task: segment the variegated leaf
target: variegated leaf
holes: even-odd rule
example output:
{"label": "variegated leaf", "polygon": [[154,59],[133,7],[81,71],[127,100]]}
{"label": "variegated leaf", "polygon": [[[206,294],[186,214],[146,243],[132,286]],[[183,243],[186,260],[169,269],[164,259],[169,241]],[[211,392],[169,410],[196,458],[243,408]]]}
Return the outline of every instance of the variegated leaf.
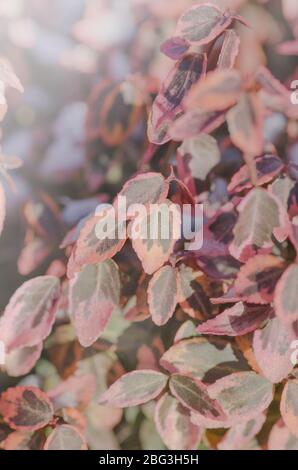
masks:
{"label": "variegated leaf", "polygon": [[165,324],[170,319],[174,312],[177,302],[177,276],[176,271],[170,264],[159,269],[152,278],[148,286],[148,300],[150,312],[154,323],[160,326]]}
{"label": "variegated leaf", "polygon": [[182,405],[178,400],[166,392],[159,400],[155,408],[155,423],[158,431],[162,439],[170,450],[195,450],[200,442],[203,430],[191,423],[189,410]]}
{"label": "variegated leaf", "polygon": [[97,264],[87,265],[70,281],[69,288],[69,310],[71,319],[81,344],[86,347],[90,346],[101,334],[110,319],[113,309],[118,306],[120,293],[120,283],[118,267],[113,260],[107,260]]}
{"label": "variegated leaf", "polygon": [[298,439],[298,379],[294,380],[289,380],[286,384],[284,388],[282,393],[281,400],[280,409],[282,417],[286,425],[292,434]]}
{"label": "variegated leaf", "polygon": [[53,416],[53,407],[47,395],[36,387],[17,386],[13,388],[9,388],[1,394],[0,401],[0,412],[5,420],[11,428],[23,431],[33,431],[46,426]]}
{"label": "variegated leaf", "polygon": [[54,321],[55,313],[55,302],[58,297],[60,288],[59,285],[59,279],[53,276],[40,276],[27,281],[18,288],[11,298],[0,321],[0,337],[4,342],[8,353],[15,349],[30,346],[34,346],[38,344],[49,335]]}
{"label": "variegated leaf", "polygon": [[99,404],[109,405],[123,408],[137,405],[144,403],[157,397],[162,392],[166,385],[168,380],[167,376],[159,372],[151,370],[138,370],[125,374],[112,385],[100,398]]}
{"label": "variegated leaf", "polygon": [[198,332],[204,334],[238,336],[246,334],[256,329],[269,317],[272,310],[270,307],[257,306],[247,305],[242,302],[238,302],[233,306],[227,309],[226,309],[215,317],[199,325],[197,329]]}
{"label": "variegated leaf", "polygon": [[273,300],[275,287],[286,266],[284,260],[275,256],[269,255],[263,255],[259,254],[249,259],[241,268],[237,276],[235,283],[235,289],[238,295],[245,301],[258,304],[270,304]]}
{"label": "variegated leaf", "polygon": [[264,328],[255,331],[253,339],[253,351],[257,362],[264,376],[273,383],[281,382],[291,371],[294,367],[291,361],[291,353],[292,355],[291,343],[295,340],[296,336],[293,330],[288,326],[283,324],[278,317],[271,318]]}
{"label": "variegated leaf", "polygon": [[46,441],[44,446],[44,450],[80,450],[87,450],[87,445],[86,441],[84,437],[78,429],[73,426],[63,424],[58,426],[51,432]]}
{"label": "variegated leaf", "polygon": [[294,322],[298,319],[298,307],[297,296],[298,274],[298,264],[292,264],[284,273],[278,282],[276,288],[274,296],[274,303],[277,316],[279,317],[281,321],[289,325]]}

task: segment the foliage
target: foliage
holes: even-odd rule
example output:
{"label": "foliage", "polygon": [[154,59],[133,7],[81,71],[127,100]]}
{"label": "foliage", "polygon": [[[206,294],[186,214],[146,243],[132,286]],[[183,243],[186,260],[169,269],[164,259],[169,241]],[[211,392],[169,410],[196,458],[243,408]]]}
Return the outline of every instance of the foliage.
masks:
{"label": "foliage", "polygon": [[[9,123],[4,130],[21,151],[22,168],[14,179],[6,171],[21,166],[18,158],[0,156],[0,173],[12,183],[10,189],[0,183],[0,230],[5,247],[13,243],[7,230],[18,227],[21,212],[25,241],[12,260],[22,278],[14,275],[0,320],[0,339],[5,345],[6,356],[0,381],[0,447],[4,449],[135,449],[142,448],[197,449],[203,444],[210,449],[298,449],[298,369],[293,358],[298,342],[298,109],[289,86],[298,76],[297,61],[298,11],[297,0],[283,0],[278,12],[274,1],[219,0],[214,3],[164,0],[97,1],[77,2],[87,7],[84,12],[74,7],[75,25],[71,25],[76,42],[58,58],[44,56],[41,69],[49,70],[53,65],[63,91],[70,76],[77,86],[71,91],[39,104],[48,109],[40,123],[34,122],[21,138]],[[32,1],[33,17],[9,19],[11,32],[18,24],[32,61],[41,61],[38,51],[45,40],[36,26],[46,15]],[[137,228],[146,230],[155,210],[176,204],[171,221],[174,235],[165,240],[160,236],[153,240],[132,237]],[[97,238],[96,226],[109,223],[122,195],[129,204],[144,204],[145,214],[126,217],[113,238]],[[195,250],[187,250],[186,220],[177,209],[189,205],[192,220],[197,202],[204,204],[203,245]],[[7,108],[4,92],[8,86],[24,91],[8,61],[0,61],[0,115],[3,120]],[[15,106],[15,112],[24,98],[29,103],[30,78],[24,73],[25,96]],[[95,208],[105,201],[113,204],[104,214]],[[46,10],[63,8],[58,1],[55,7],[49,1]],[[18,203],[13,191],[13,181],[20,196]],[[19,61],[19,76],[26,67]],[[5,210],[5,200],[15,202]],[[23,188],[27,177],[30,189]]]}

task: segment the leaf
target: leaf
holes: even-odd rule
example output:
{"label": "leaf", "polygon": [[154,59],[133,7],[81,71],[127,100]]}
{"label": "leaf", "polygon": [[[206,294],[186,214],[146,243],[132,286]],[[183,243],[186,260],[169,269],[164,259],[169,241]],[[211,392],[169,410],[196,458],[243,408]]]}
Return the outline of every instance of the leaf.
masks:
{"label": "leaf", "polygon": [[146,211],[141,211],[131,222],[128,227],[128,232],[131,239],[133,248],[141,262],[144,270],[148,274],[152,274],[167,262],[174,249],[174,245],[181,236],[181,214],[179,206],[167,200],[162,204],[157,204],[153,205]]}
{"label": "leaf", "polygon": [[132,204],[155,204],[163,202],[166,198],[168,193],[169,187],[169,181],[164,179],[161,173],[149,172],[140,174],[134,177],[125,183],[118,196],[126,197],[126,204],[127,208]]}
{"label": "leaf", "polygon": [[298,439],[298,380],[296,379],[294,380],[289,380],[286,384],[283,390],[281,398],[280,409],[282,417],[286,425],[292,434]]}
{"label": "leaf", "polygon": [[104,215],[104,213],[90,217],[81,230],[77,243],[73,252],[74,258],[69,260],[68,271],[69,277],[72,277],[74,272],[79,270],[81,266],[100,263],[114,256],[124,245],[127,237],[126,230],[126,222],[121,220],[117,221],[116,213],[112,206]]}
{"label": "leaf", "polygon": [[139,405],[155,398],[162,392],[166,385],[167,381],[167,376],[159,372],[151,370],[138,370],[125,374],[112,385],[100,398],[99,404],[108,405],[124,408]]}
{"label": "leaf", "polygon": [[87,450],[87,444],[85,439],[81,433],[78,429],[72,426],[63,424],[56,427],[51,433],[48,437],[46,441],[44,446],[44,450]]}
{"label": "leaf", "polygon": [[[269,182],[281,172],[284,166],[280,158],[275,155],[265,155],[254,160],[256,168],[256,182],[259,187]],[[245,189],[251,188],[253,186],[252,184],[248,166],[246,164],[241,167],[239,171],[234,174],[228,186],[228,191],[231,193],[239,193]],[[275,195],[278,197],[278,194]]]}
{"label": "leaf", "polygon": [[268,380],[253,372],[245,372],[237,372],[218,380],[208,388],[208,392],[211,398],[217,401],[222,408],[224,413],[230,418],[244,418],[248,420],[256,417],[269,406],[273,398],[273,386]]}
{"label": "leaf", "polygon": [[69,287],[69,310],[70,316],[80,342],[85,348],[95,342],[102,332],[110,319],[113,309],[118,306],[120,294],[120,283],[118,267],[113,260],[107,260],[100,263],[86,266],[70,280]]}
{"label": "leaf", "polygon": [[174,343],[176,343],[182,340],[191,338],[199,336],[199,335],[196,330],[196,327],[192,320],[186,320],[178,329],[175,334]]}
{"label": "leaf", "polygon": [[242,359],[234,345],[225,339],[217,338],[212,338],[199,337],[181,341],[171,347],[165,352],[160,361],[161,365],[172,373],[177,372],[184,374],[189,374],[208,383],[212,382],[218,378],[231,373],[236,370],[243,370],[247,367],[244,360]]}
{"label": "leaf", "polygon": [[96,386],[96,380],[94,375],[90,374],[79,374],[77,375],[71,376],[57,385],[53,388],[49,390],[47,394],[53,404],[55,411],[66,407],[70,407],[81,410],[88,406],[94,397]]}
{"label": "leaf", "polygon": [[225,433],[224,438],[220,442],[217,447],[218,450],[243,450],[258,433],[261,429],[267,417],[263,414],[260,415],[246,422],[238,424],[234,426]]}
{"label": "leaf", "polygon": [[296,107],[291,101],[291,93],[280,81],[275,78],[268,68],[262,65],[256,70],[255,79],[257,83],[261,86],[261,90],[259,91],[259,95],[262,102],[265,107],[285,114],[297,118],[297,114]]}
{"label": "leaf", "polygon": [[114,146],[121,145],[124,141],[130,137],[141,117],[142,110],[144,103],[144,98],[143,94],[136,84],[128,80],[118,84],[110,83],[105,81],[96,86],[92,92],[89,101],[88,111],[86,121],[87,134],[89,139],[96,139],[100,138],[107,146]]}
{"label": "leaf", "polygon": [[204,318],[202,319],[210,318],[212,310],[212,306],[209,299],[209,284],[207,278],[201,272],[195,271],[191,268],[183,264],[179,266],[178,275],[178,301],[182,309],[189,315],[194,318]]}
{"label": "leaf", "polygon": [[293,204],[296,205],[295,200],[295,191],[296,185],[294,181],[287,176],[283,176],[278,178],[273,181],[272,185],[269,186],[269,190],[278,198],[284,208],[285,207],[288,211],[290,218],[291,216],[291,210],[289,206],[291,206],[291,200],[293,196]]}
{"label": "leaf", "polygon": [[185,12],[178,20],[175,36],[181,37],[186,40],[199,46],[209,43],[217,37],[231,24],[232,16],[229,12],[222,12],[217,6],[207,3],[204,4],[194,5]]}
{"label": "leaf", "polygon": [[13,88],[22,93],[24,92],[24,89],[20,81],[14,72],[10,63],[6,60],[2,58],[1,57],[0,64],[0,81],[4,83],[4,85],[9,86]]}
{"label": "leaf", "polygon": [[288,55],[298,55],[298,40],[293,40],[295,41],[287,41],[282,43],[278,45],[277,50],[279,54]]}
{"label": "leaf", "polygon": [[172,37],[164,42],[161,46],[160,51],[170,58],[174,60],[178,60],[187,52],[190,47],[190,43],[184,39],[179,37]]}
{"label": "leaf", "polygon": [[233,108],[229,110],[226,116],[230,135],[233,143],[245,153],[252,156],[259,156],[263,151],[264,144],[263,133],[263,124],[264,112],[259,97],[254,93],[244,93],[239,99],[238,103]]}
{"label": "leaf", "polygon": [[53,416],[53,407],[47,395],[36,387],[17,386],[13,388],[9,388],[1,394],[0,401],[0,412],[5,420],[11,428],[22,431],[34,431],[43,427],[46,426]]}
{"label": "leaf", "polygon": [[207,59],[205,54],[188,54],[178,61],[170,71],[153,103],[148,120],[148,137],[150,142],[160,145],[170,140],[171,138],[168,132],[171,125],[183,112],[182,102],[185,96],[194,83],[195,83],[205,76],[207,63]]}
{"label": "leaf", "polygon": [[31,239],[26,243],[21,252],[19,256],[18,263],[18,270],[21,275],[26,276],[39,267],[47,258],[51,254],[53,247],[52,242],[44,238],[36,237]]}
{"label": "leaf", "polygon": [[255,188],[248,193],[238,206],[239,216],[238,220],[234,228],[234,239],[230,247],[231,254],[237,259],[244,261],[247,259],[247,253],[271,245],[271,238],[275,229],[287,226],[287,223],[285,219],[286,215],[282,210],[277,200],[265,190],[260,188]]}
{"label": "leaf", "polygon": [[13,350],[21,347],[34,346],[38,344],[50,334],[55,317],[55,311],[54,304],[58,297],[59,293],[59,279],[53,276],[40,276],[25,282],[18,288],[11,298],[0,321],[0,335],[6,346],[7,354]]}
{"label": "leaf", "polygon": [[6,212],[6,208],[5,193],[2,185],[0,182],[0,236],[3,230],[4,223]]}
{"label": "leaf", "polygon": [[219,70],[209,72],[204,80],[200,81],[192,87],[185,99],[184,102],[186,109],[192,109],[197,108],[206,112],[222,111],[234,105],[239,98],[242,92],[243,83],[239,72],[234,69],[230,70],[226,69]]}
{"label": "leaf", "polygon": [[206,134],[202,134],[197,137],[190,139],[185,140],[182,144],[178,149],[179,153],[185,158],[190,157],[189,168],[193,177],[203,180],[205,179],[212,168],[219,163],[220,159],[220,152],[216,141],[213,137]]}
{"label": "leaf", "polygon": [[200,442],[203,430],[191,423],[189,410],[183,407],[176,398],[167,393],[165,393],[159,400],[155,408],[155,423],[159,434],[166,445],[171,450],[195,450]]}
{"label": "leaf", "polygon": [[234,67],[237,56],[239,52],[240,42],[240,38],[237,32],[232,29],[230,29],[224,32],[224,40],[221,49],[217,64],[218,69],[230,69]]}
{"label": "leaf", "polygon": [[293,369],[293,365],[291,361],[291,356],[292,352],[291,345],[295,338],[294,331],[281,322],[277,316],[268,321],[265,327],[259,330],[255,331],[253,339],[253,351],[257,362],[264,376],[273,383],[281,382],[291,371]]}
{"label": "leaf", "polygon": [[235,289],[237,294],[241,296],[242,299],[248,302],[259,304],[267,304],[273,301],[275,287],[285,267],[285,262],[281,259],[275,256],[269,255],[263,255],[259,254],[249,259],[241,268],[237,276],[235,283]]}
{"label": "leaf", "polygon": [[13,349],[10,353],[6,354],[5,361],[5,369],[8,375],[12,377],[16,377],[28,374],[35,365],[41,355],[43,343],[41,343],[31,346],[22,347],[17,349]]}
{"label": "leaf", "polygon": [[1,442],[1,447],[5,450],[39,450],[42,443],[42,438],[39,434],[34,434],[31,432],[17,431],[13,431],[7,437],[4,442]]}
{"label": "leaf", "polygon": [[290,431],[285,425],[281,418],[277,423],[275,423],[270,433],[268,441],[268,450],[298,450],[298,438],[293,435]]}
{"label": "leaf", "polygon": [[286,324],[290,324],[294,322],[298,319],[297,287],[298,283],[298,264],[291,264],[283,274],[277,284],[274,297],[274,304],[277,316],[281,319],[280,320]]}
{"label": "leaf", "polygon": [[267,319],[272,310],[268,307],[252,306],[245,305],[243,302],[238,302],[233,306],[225,310],[213,318],[199,325],[197,329],[198,332],[204,334],[218,335],[237,336],[243,335],[255,330],[257,328]]}
{"label": "leaf", "polygon": [[171,126],[169,130],[169,133],[172,139],[176,141],[181,141],[185,139],[196,137],[198,134],[203,133],[208,134],[214,131],[224,123],[225,119],[225,115],[224,111],[215,111],[211,112],[203,111],[199,109],[195,108],[189,110],[175,121]]}
{"label": "leaf", "polygon": [[175,374],[171,376],[169,383],[170,391],[181,404],[190,410],[203,417],[215,420],[224,420],[225,418],[223,411],[216,401],[211,399],[209,395],[207,386],[201,382],[191,377],[184,375]]}
{"label": "leaf", "polygon": [[177,302],[177,277],[175,269],[168,265],[159,269],[154,275],[150,281],[148,288],[148,300],[150,312],[154,323],[160,326],[165,324],[170,319],[174,312]]}

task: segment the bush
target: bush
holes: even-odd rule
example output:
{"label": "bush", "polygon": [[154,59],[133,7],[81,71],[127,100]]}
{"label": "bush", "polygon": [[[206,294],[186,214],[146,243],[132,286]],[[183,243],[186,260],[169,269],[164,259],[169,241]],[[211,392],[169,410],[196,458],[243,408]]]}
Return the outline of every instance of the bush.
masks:
{"label": "bush", "polygon": [[[53,71],[60,88],[58,92],[44,76],[30,79],[47,82],[45,87],[55,99],[43,102],[45,113],[40,123],[26,124],[30,145],[23,152],[31,155],[19,171],[17,186],[28,180],[30,188],[7,221],[2,237],[7,248],[14,244],[8,229],[19,227],[26,233],[24,246],[11,257],[10,266],[17,261],[19,276],[9,275],[14,288],[0,321],[0,339],[5,349],[0,402],[0,446],[4,449],[239,449],[298,449],[298,304],[297,300],[298,270],[298,147],[297,64],[291,58],[298,54],[298,3],[284,0],[280,11],[275,2],[219,1],[212,3],[177,2],[144,0],[110,4],[98,12],[91,1],[82,19],[76,19],[74,31],[78,49],[68,50]],[[0,66],[0,83],[24,90],[9,64],[4,59]],[[20,165],[19,160],[1,156],[1,173],[12,182],[6,171]],[[110,17],[111,37],[103,37],[91,27]],[[13,193],[1,186],[0,228],[4,228],[5,204]],[[33,71],[50,70],[51,63],[39,63],[36,45],[31,51]],[[24,72],[25,97],[30,84],[27,67],[19,61],[19,76]],[[128,207],[138,204],[120,220],[121,202],[125,196]],[[34,16],[39,22],[53,6],[41,12],[35,4]],[[4,129],[16,143],[15,122]],[[75,87],[62,95],[73,73]],[[118,25],[120,15],[127,15],[126,30]],[[156,220],[157,236],[145,236]],[[127,66],[116,77],[124,58]],[[1,104],[1,115],[6,113],[6,104]],[[161,211],[170,214],[166,222]],[[18,217],[23,204],[23,220]]]}

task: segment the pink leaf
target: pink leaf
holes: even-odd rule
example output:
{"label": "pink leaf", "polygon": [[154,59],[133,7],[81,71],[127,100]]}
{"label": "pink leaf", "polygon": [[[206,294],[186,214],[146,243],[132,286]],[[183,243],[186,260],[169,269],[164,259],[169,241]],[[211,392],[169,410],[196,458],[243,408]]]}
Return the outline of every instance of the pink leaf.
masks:
{"label": "pink leaf", "polygon": [[[284,166],[280,158],[275,155],[265,155],[254,160],[256,168],[256,181],[258,186],[261,186],[271,181],[275,177],[282,172]],[[229,193],[239,193],[245,189],[249,189],[253,186],[252,184],[248,166],[246,164],[241,167],[239,171],[234,174],[228,186]]]}
{"label": "pink leaf", "polygon": [[40,357],[42,350],[43,343],[41,343],[31,346],[22,347],[17,349],[14,349],[6,355],[5,360],[5,368],[9,376],[16,377],[29,373],[36,363]]}
{"label": "pink leaf", "polygon": [[75,248],[73,252],[73,257],[68,261],[73,263],[73,265],[68,266],[68,272],[71,275],[81,267],[87,264],[97,264],[113,257],[124,246],[126,239],[126,232],[125,221],[121,221],[118,226],[115,214],[115,212],[112,207],[105,214],[92,216],[92,217],[88,219],[81,231]]}
{"label": "pink leaf", "polygon": [[290,431],[285,425],[281,418],[277,423],[275,423],[270,433],[268,441],[268,450],[298,450],[298,438],[293,435]]}
{"label": "pink leaf", "polygon": [[264,328],[255,331],[253,339],[253,350],[257,363],[265,377],[273,383],[281,382],[291,371],[293,367],[291,360],[292,351],[291,346],[296,337],[294,331],[289,327],[285,325],[276,317],[270,319]]}
{"label": "pink leaf", "polygon": [[202,434],[203,430],[197,426],[193,425],[190,420],[190,415],[189,410],[183,407],[178,400],[167,393],[165,393],[159,400],[155,408],[155,423],[158,431],[163,441],[170,450],[194,450],[198,447]]}
{"label": "pink leaf", "polygon": [[218,69],[230,69],[234,67],[237,56],[239,52],[240,42],[240,38],[237,32],[231,29],[224,32],[224,40],[222,46],[217,64]]}
{"label": "pink leaf", "polygon": [[72,426],[63,424],[56,427],[51,433],[47,439],[44,446],[44,450],[87,450],[87,444],[85,439],[81,433],[78,429]]}
{"label": "pink leaf", "polygon": [[215,5],[208,3],[194,5],[188,9],[178,20],[175,36],[179,36],[188,41],[198,46],[210,43],[213,40],[217,37],[231,24],[232,16],[229,12],[223,12]]}
{"label": "pink leaf", "polygon": [[203,133],[209,134],[215,130],[223,124],[225,120],[225,115],[224,111],[217,111],[209,112],[194,108],[189,110],[175,121],[168,131],[172,139],[177,141],[181,141],[188,138],[196,137],[198,134]]}
{"label": "pink leaf", "polygon": [[166,385],[168,380],[167,376],[159,372],[151,370],[138,370],[125,374],[112,385],[100,398],[99,404],[109,405],[123,408],[137,405],[144,403],[157,397],[162,392]]}
{"label": "pink leaf", "polygon": [[232,307],[225,310],[213,318],[201,324],[197,329],[198,332],[204,334],[218,335],[237,336],[243,335],[255,330],[257,328],[267,319],[270,313],[271,309],[267,307],[251,306],[246,305],[241,302],[239,302]]}
{"label": "pink leaf", "polygon": [[11,428],[23,431],[33,431],[46,426],[51,419],[53,414],[53,407],[46,394],[37,388],[31,387],[18,386],[7,390],[1,394],[0,401],[0,412],[5,420]]}
{"label": "pink leaf", "polygon": [[297,289],[298,281],[298,264],[292,264],[284,273],[278,282],[276,288],[274,298],[274,303],[277,315],[281,321],[287,324],[290,324],[294,322],[298,319]]}
{"label": "pink leaf", "polygon": [[234,426],[226,432],[223,438],[220,442],[217,447],[220,450],[243,450],[258,433],[261,429],[267,417],[263,414],[260,415],[246,422],[241,423]]}
{"label": "pink leaf", "polygon": [[171,373],[178,372],[182,374],[192,375],[194,377],[207,383],[211,383],[215,380],[236,370],[244,370],[247,366],[245,361],[241,356],[236,348],[227,339],[212,337],[214,338],[197,337],[180,341],[172,346],[165,352],[160,361],[161,365]]}
{"label": "pink leaf", "polygon": [[233,142],[241,150],[248,155],[257,156],[263,152],[264,145],[263,130],[263,125],[264,111],[258,95],[253,93],[246,93],[241,96],[238,102],[227,114],[227,121],[230,135]]}
{"label": "pink leaf", "polygon": [[294,40],[296,41],[287,41],[278,45],[277,50],[280,54],[287,55],[298,55],[298,40]]}
{"label": "pink leaf", "polygon": [[142,263],[144,271],[148,274],[152,274],[170,259],[169,258],[173,251],[175,244],[181,235],[181,217],[180,208],[167,199],[163,204],[157,204],[153,205],[146,211],[140,212],[131,222],[128,228],[129,236],[131,238],[133,248]]}
{"label": "pink leaf", "polygon": [[163,53],[170,58],[174,60],[178,60],[187,52],[190,47],[190,44],[185,39],[178,37],[174,37],[167,40],[162,44],[160,49],[162,53]]}
{"label": "pink leaf", "polygon": [[224,420],[225,416],[220,406],[216,401],[211,399],[208,393],[208,387],[197,379],[185,375],[175,374],[171,376],[169,384],[171,392],[182,405],[204,418],[208,418],[214,420]]}
{"label": "pink leaf", "polygon": [[6,345],[6,351],[9,352],[20,347],[35,346],[48,336],[52,328],[55,316],[55,312],[54,303],[58,297],[59,293],[59,279],[53,276],[40,276],[25,282],[12,296],[3,316],[1,317],[0,326],[1,337]]}
{"label": "pink leaf", "polygon": [[265,190],[260,188],[255,188],[248,193],[238,206],[239,216],[238,220],[234,228],[234,239],[230,247],[231,254],[237,259],[246,261],[248,256],[258,249],[272,246],[271,238],[275,230],[288,226],[287,215],[276,198]]}
{"label": "pink leaf", "polygon": [[180,116],[183,111],[182,102],[186,94],[194,83],[195,83],[205,76],[207,63],[206,54],[190,54],[185,56],[176,63],[163,83],[160,91],[154,101],[148,120],[148,136],[150,142],[160,145],[170,140],[169,128],[176,119]]}
{"label": "pink leaf", "polygon": [[182,309],[189,315],[194,318],[207,319],[211,316],[212,307],[208,297],[208,282],[206,277],[200,271],[194,271],[191,267],[181,264],[178,271],[178,301]]}
{"label": "pink leaf", "polygon": [[153,172],[149,172],[147,173],[143,173],[136,176],[127,181],[118,195],[126,198],[126,202],[127,208],[132,204],[155,204],[163,202],[166,198],[168,193],[169,187],[169,180],[165,180],[162,174]]}
{"label": "pink leaf", "polygon": [[113,260],[107,260],[97,264],[87,265],[78,273],[74,277],[70,282],[69,287],[69,310],[72,322],[74,326],[80,342],[84,347],[90,346],[100,335],[106,326],[114,308],[119,304],[120,286],[118,267]]}
{"label": "pink leaf", "polygon": [[170,319],[174,312],[177,302],[177,275],[175,269],[168,265],[159,269],[154,275],[150,281],[148,288],[148,300],[150,312],[154,323],[160,326],[165,324]]}
{"label": "pink leaf", "polygon": [[284,113],[290,117],[297,119],[297,106],[291,102],[291,92],[278,80],[273,76],[269,69],[261,65],[255,74],[255,78],[258,84],[260,84],[262,88],[259,92],[260,98],[264,106],[275,111],[279,112]]}
{"label": "pink leaf", "polygon": [[280,409],[282,417],[286,425],[292,434],[298,439],[298,380],[296,379],[294,380],[289,380],[286,384],[283,390],[281,398]]}
{"label": "pink leaf", "polygon": [[189,160],[188,166],[192,176],[198,179],[205,180],[208,174],[220,161],[220,151],[216,139],[209,135],[203,133],[196,137],[191,139],[186,139],[178,149],[178,151],[185,160]]}
{"label": "pink leaf", "polygon": [[248,372],[237,372],[222,378],[218,380],[213,384],[208,387],[208,392],[211,398],[217,401],[228,418],[237,419],[244,419],[248,420],[256,417],[269,406],[273,398],[273,386],[268,380],[259,375],[254,372]]}
{"label": "pink leaf", "polygon": [[17,90],[22,93],[24,89],[19,79],[14,72],[11,65],[7,60],[1,59],[0,62],[0,81],[4,83],[7,86],[9,86]]}
{"label": "pink leaf", "polygon": [[209,72],[204,80],[200,81],[192,87],[185,100],[185,105],[187,109],[192,109],[197,108],[206,112],[222,111],[236,104],[242,92],[243,82],[239,73],[239,72],[234,69],[230,70],[226,69],[219,70]]}
{"label": "pink leaf", "polygon": [[5,450],[39,450],[42,443],[42,437],[38,434],[34,434],[28,431],[27,432],[23,431],[12,431],[8,436],[1,444],[1,448]]}
{"label": "pink leaf", "polygon": [[249,259],[241,268],[237,276],[235,283],[235,289],[237,293],[244,300],[251,303],[262,304],[270,304],[273,300],[275,287],[285,268],[285,262],[281,259],[272,255],[263,255],[259,254]]}

